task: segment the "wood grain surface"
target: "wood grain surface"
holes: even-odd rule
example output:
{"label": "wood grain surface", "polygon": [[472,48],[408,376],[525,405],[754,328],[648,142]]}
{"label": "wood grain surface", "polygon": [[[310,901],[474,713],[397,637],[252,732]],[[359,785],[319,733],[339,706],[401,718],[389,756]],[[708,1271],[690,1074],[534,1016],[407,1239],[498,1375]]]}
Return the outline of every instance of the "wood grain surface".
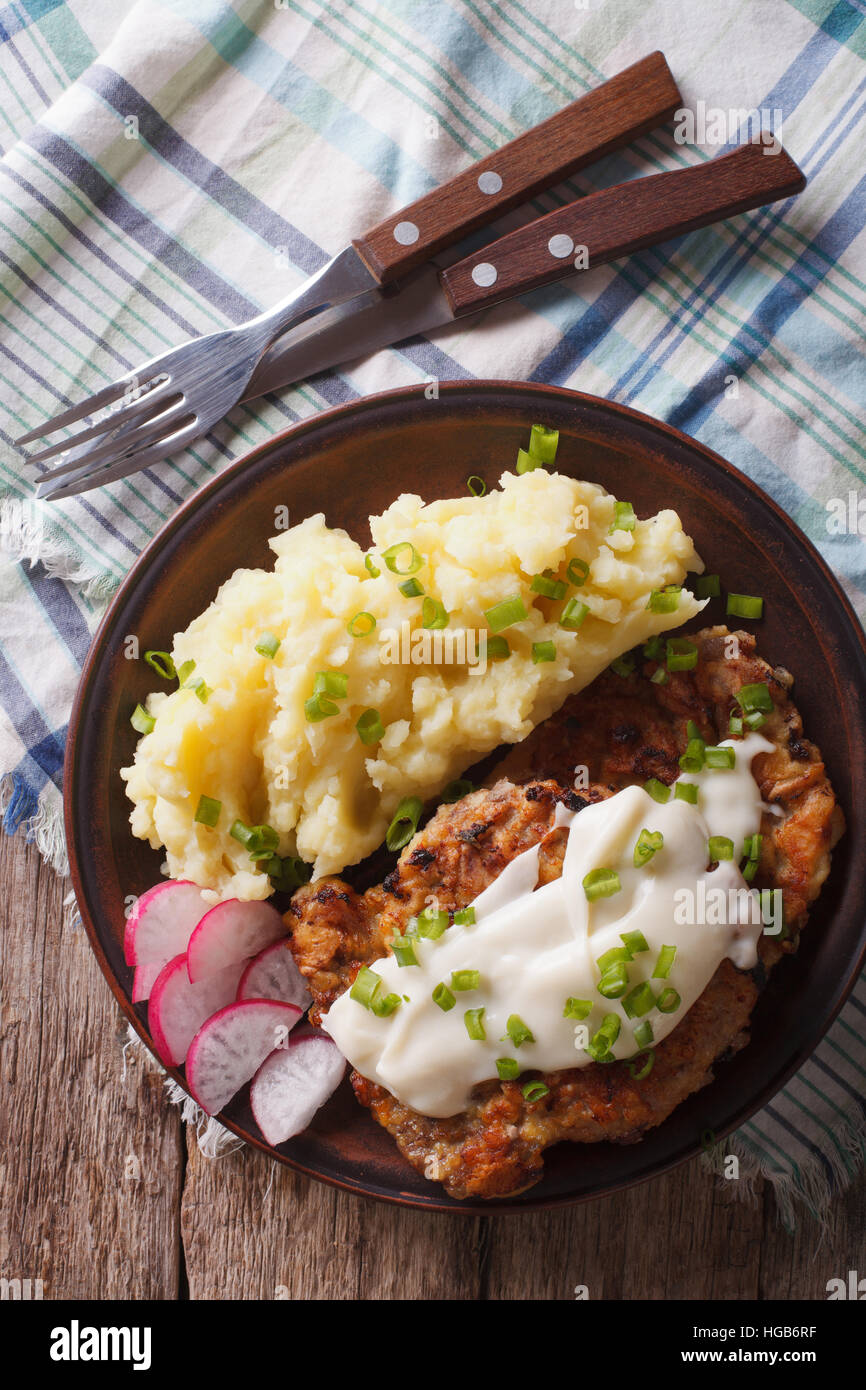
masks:
{"label": "wood grain surface", "polygon": [[759,1185],[753,1203],[744,1202],[695,1160],[663,1178],[618,1196],[559,1211],[467,1219],[398,1209],[351,1196],[306,1179],[248,1148],[216,1160],[206,1160],[164,1096],[160,1073],[137,1048],[122,1052],[127,1030],[82,932],[63,928],[64,883],[42,864],[34,848],[0,836],[0,930],[2,934],[2,1042],[0,1278],[43,1280],[43,1298],[104,1299],[573,1300],[577,1286],[585,1286],[590,1299],[826,1299],[826,1281],[854,1269],[866,1274],[866,1175],[836,1200],[824,1237],[805,1215],[792,1236],[782,1228],[769,1185]]}

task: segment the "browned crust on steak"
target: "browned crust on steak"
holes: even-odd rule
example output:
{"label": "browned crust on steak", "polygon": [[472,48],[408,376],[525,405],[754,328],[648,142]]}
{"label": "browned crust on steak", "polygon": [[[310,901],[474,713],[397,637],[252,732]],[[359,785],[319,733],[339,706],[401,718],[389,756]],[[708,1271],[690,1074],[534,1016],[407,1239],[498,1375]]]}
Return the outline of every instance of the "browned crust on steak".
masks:
{"label": "browned crust on steak", "polygon": [[[785,940],[761,936],[758,952],[763,970],[745,974],[725,960],[683,1020],[656,1048],[653,1069],[642,1081],[633,1079],[625,1063],[595,1064],[543,1075],[550,1092],[532,1104],[523,1099],[521,1083],[490,1081],[475,1088],[470,1109],[446,1120],[421,1116],[376,1084],[352,1072],[352,1087],[413,1166],[458,1198],[500,1198],[523,1190],[541,1177],[544,1148],[561,1140],[636,1142],[689,1095],[712,1080],[714,1062],[748,1043],[748,1022],[758,995],[756,980],[792,949],[830,867],[830,852],[844,826],[817,748],[804,737],[800,717],[789,697],[791,676],[757,657],[753,635],[715,627],[695,635],[700,658],[694,672],[674,672],[665,686],[649,682],[657,663],[645,662],[628,678],[608,672],[562,707],[497,766],[497,782],[439,810],[403,851],[396,867],[381,885],[360,896],[338,878],[320,880],[297,891],[288,914],[293,952],[312,990],[314,1023],[351,982],[361,965],[384,955],[391,937],[431,900],[449,911],[473,901],[513,857],[541,841],[539,883],[560,874],[566,832],[549,833],[558,800],[574,809],[653,776],[670,783],[677,776],[691,718],[712,743],[728,737],[728,721],[740,686],[767,681],[775,706],[761,732],[774,744],[774,751],[755,758],[753,769],[765,802],[781,807],[784,817],[764,814],[762,855],[755,886],[782,888],[786,921]],[[576,793],[570,788],[576,766],[587,767],[588,787]],[[739,653],[729,655],[732,637]]]}

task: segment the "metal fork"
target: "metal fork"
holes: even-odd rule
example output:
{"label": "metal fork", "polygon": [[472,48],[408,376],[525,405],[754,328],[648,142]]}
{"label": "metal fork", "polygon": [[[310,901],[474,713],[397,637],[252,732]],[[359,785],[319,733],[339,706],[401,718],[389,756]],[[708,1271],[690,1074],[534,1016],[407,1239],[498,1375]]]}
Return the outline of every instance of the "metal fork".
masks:
{"label": "metal fork", "polygon": [[114,481],[175,453],[206,432],[237,403],[263,354],[278,337],[310,316],[353,298],[377,300],[381,291],[371,288],[372,278],[352,247],[341,253],[274,308],[239,326],[194,339],[157,357],[14,442],[18,447],[67,427],[117,403],[121,406],[86,428],[25,458],[29,465],[40,465],[59,455],[70,455],[41,480],[37,495],[48,496],[60,488],[59,479],[74,474],[75,491]]}

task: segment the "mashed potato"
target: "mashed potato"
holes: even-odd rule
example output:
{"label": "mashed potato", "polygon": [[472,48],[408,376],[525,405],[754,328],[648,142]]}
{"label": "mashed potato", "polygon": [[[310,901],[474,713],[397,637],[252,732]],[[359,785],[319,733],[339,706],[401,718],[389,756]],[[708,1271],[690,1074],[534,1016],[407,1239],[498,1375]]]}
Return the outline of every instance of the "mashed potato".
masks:
{"label": "mashed potato", "polygon": [[[448,781],[500,744],[517,742],[617,657],[650,637],[692,619],[704,606],[683,588],[674,613],[648,610],[650,591],[683,583],[687,571],[704,569],[674,510],[665,510],[629,529],[611,529],[619,519],[614,498],[597,486],[540,469],[522,475],[502,474],[500,491],[425,504],[419,496],[402,494],[382,516],[371,518],[373,576],[357,543],[316,514],[271,540],[277,559],[273,570],[237,570],[207,609],[173,640],[175,666],[190,662],[207,687],[150,695],[147,707],[156,724],[139,742],[133,764],[121,772],[133,804],[132,833],[165,850],[170,876],[191,879],[222,897],[265,898],[272,889],[267,875],[229,831],[235,820],[276,830],[281,855],[296,854],[314,865],[314,877],[341,870],[379,846],[402,797],[436,798]],[[526,614],[496,635],[509,642],[510,656],[483,664],[489,609],[518,597]],[[327,696],[338,712],[310,723],[305,711],[318,671],[344,674],[346,695]],[[402,593],[408,574],[389,570],[382,552],[410,541],[421,564],[410,576],[424,595]],[[531,588],[534,575],[563,580],[573,559],[572,578],[589,565],[588,578],[559,600]],[[385,731],[378,743],[366,745],[355,728],[360,715],[375,710]],[[559,625],[569,598],[589,609],[578,631]],[[201,795],[221,803],[214,827],[194,820]],[[372,615],[377,625],[368,635],[350,636],[347,626],[359,612]],[[448,612],[447,629],[422,628],[425,596],[429,618]],[[263,632],[281,643],[272,658],[255,651]],[[422,645],[455,640],[458,650],[434,652]],[[403,572],[413,553],[406,546],[394,561]]]}

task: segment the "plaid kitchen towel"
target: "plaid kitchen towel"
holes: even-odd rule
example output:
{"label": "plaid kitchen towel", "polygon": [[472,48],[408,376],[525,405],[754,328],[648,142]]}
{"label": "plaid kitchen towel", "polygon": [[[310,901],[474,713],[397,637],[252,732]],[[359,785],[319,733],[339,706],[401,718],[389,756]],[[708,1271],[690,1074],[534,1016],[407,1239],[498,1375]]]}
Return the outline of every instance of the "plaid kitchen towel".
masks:
{"label": "plaid kitchen towel", "polygon": [[[764,487],[815,540],[862,616],[866,610],[866,450],[862,340],[866,287],[866,6],[862,0],[656,0],[331,0],[141,0],[8,0],[0,5],[0,525],[0,769],[5,829],[30,834],[58,869],[65,863],[58,807],[65,729],[80,662],[110,593],[156,529],[197,486],[272,433],[323,408],[373,390],[438,379],[491,376],[556,382],[610,397],[666,419],[718,450]],[[701,162],[741,136],[754,116],[783,139],[810,179],[801,197],[689,236],[668,252],[648,251],[525,299],[519,325],[509,309],[241,407],[172,463],[59,505],[37,506],[11,439],[170,345],[250,316],[284,294],[360,231],[657,47],[663,49],[684,93],[689,123],[653,133],[570,182],[569,196],[642,174]],[[797,1198],[818,1214],[861,1166],[866,1148],[866,984],[862,981],[837,1023],[795,1079],[724,1147],[740,1155],[743,1176],[769,1176],[789,1222]]]}

